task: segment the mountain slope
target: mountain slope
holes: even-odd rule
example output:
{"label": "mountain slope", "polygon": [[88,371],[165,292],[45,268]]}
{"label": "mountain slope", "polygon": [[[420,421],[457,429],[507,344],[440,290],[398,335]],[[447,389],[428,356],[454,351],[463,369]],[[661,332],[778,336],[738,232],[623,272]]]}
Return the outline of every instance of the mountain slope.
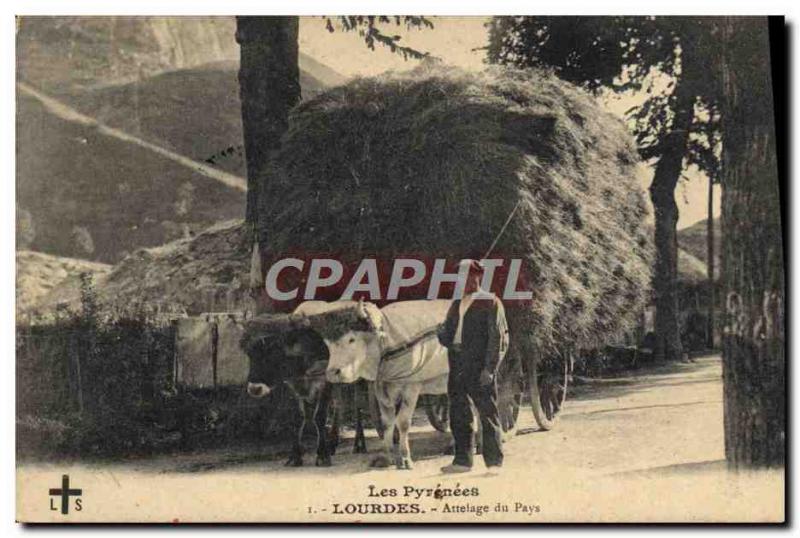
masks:
{"label": "mountain slope", "polygon": [[[244,157],[235,148],[243,144],[237,78],[238,46],[234,40],[235,22],[231,17],[22,17],[17,32],[18,77],[94,119],[150,143],[201,162],[211,158],[212,165],[244,178]],[[113,263],[138,248],[154,246],[195,233],[219,221],[239,217],[244,213],[244,194],[215,182],[152,151],[105,136],[94,127],[72,123],[51,114],[39,101],[17,92],[17,189],[18,223],[24,220],[32,238],[24,242],[24,247],[59,255]],[[340,83],[344,77],[316,61],[301,54],[301,83],[304,95],[311,96],[328,84]]]}
{"label": "mountain slope", "polygon": [[[705,263],[707,259],[707,219],[699,222],[691,226],[678,231],[678,245],[697,258]],[[721,223],[720,219],[715,219],[714,223],[715,239],[714,243],[716,272],[718,273],[721,266],[722,245],[721,230]]]}
{"label": "mountain slope", "polygon": [[141,147],[101,134],[95,128],[63,120],[50,113],[35,99],[17,94],[17,204],[31,215],[35,234],[28,248],[62,256],[85,258],[108,263],[116,262],[126,253],[143,246],[154,246],[203,228],[214,222],[238,216],[244,211],[244,193],[228,187]]}
{"label": "mountain slope", "polygon": [[[99,121],[200,161],[211,159],[217,166],[243,177],[246,173],[243,155],[237,148],[241,147],[243,138],[237,73],[238,62],[226,61],[163,73],[139,81],[93,89],[74,90],[60,97],[83,113],[93,117]],[[325,84],[305,70],[301,70],[301,86],[304,97],[314,96],[325,88]]]}
{"label": "mountain slope", "polygon": [[[197,16],[175,17],[153,16],[113,16],[107,17],[61,16],[55,17],[19,16],[16,36],[18,77],[50,92],[60,93],[80,88],[90,88],[121,84],[150,77],[163,72],[193,68],[205,64],[232,61],[238,62],[239,48],[235,40],[235,17]],[[301,52],[299,59],[300,68],[327,86],[339,85],[346,79],[334,70]]]}
{"label": "mountain slope", "polygon": [[235,23],[232,17],[41,17],[23,16],[18,20],[17,41],[17,67],[18,77],[50,92],[80,87],[91,87],[144,78],[163,71],[193,67],[204,63],[233,59],[239,54],[235,38]]}
{"label": "mountain slope", "polygon": [[55,302],[50,302],[46,298],[59,296],[62,287],[70,288],[70,298],[79,297],[76,277],[81,273],[87,272],[97,277],[108,274],[111,270],[111,266],[82,260],[59,257],[31,251],[16,251],[16,309],[18,317],[41,307],[55,306]]}
{"label": "mountain slope", "polygon": [[[108,138],[92,128],[73,124],[53,116],[35,100],[19,94],[17,108],[17,204],[32,215],[36,236],[29,248],[64,256],[81,257],[111,263],[136,248],[157,245],[200,230],[218,221],[238,217],[244,213],[244,193],[215,184],[192,170],[183,168],[155,154]],[[199,161],[213,157],[213,165],[242,177],[247,176],[241,151],[224,151],[242,145],[242,132],[237,78],[234,64],[227,63],[161,74],[143,81],[93,90],[75,90],[63,100],[85,114],[127,133]],[[71,238],[75,227],[87,229],[95,245],[95,251],[87,252],[77,248]],[[304,94],[313,95],[323,88],[322,82],[304,72],[301,77]]]}
{"label": "mountain slope", "polygon": [[678,268],[679,282],[685,286],[695,286],[707,282],[707,266],[702,260],[693,255],[683,248],[678,248]]}

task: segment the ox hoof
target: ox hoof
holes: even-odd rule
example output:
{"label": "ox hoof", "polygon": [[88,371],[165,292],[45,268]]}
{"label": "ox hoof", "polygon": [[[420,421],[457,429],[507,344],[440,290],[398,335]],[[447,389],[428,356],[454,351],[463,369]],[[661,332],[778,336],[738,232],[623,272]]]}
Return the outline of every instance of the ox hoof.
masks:
{"label": "ox hoof", "polygon": [[382,454],[374,457],[370,462],[370,467],[377,468],[386,468],[390,466],[391,462],[389,458]]}
{"label": "ox hoof", "polygon": [[284,465],[290,467],[299,467],[303,466],[303,461],[302,456],[296,455],[292,455],[285,463]]}
{"label": "ox hoof", "polygon": [[413,461],[409,458],[401,458],[397,460],[396,466],[398,470],[413,470]]}
{"label": "ox hoof", "polygon": [[315,464],[318,467],[329,467],[332,465],[331,458],[330,456],[317,456]]}

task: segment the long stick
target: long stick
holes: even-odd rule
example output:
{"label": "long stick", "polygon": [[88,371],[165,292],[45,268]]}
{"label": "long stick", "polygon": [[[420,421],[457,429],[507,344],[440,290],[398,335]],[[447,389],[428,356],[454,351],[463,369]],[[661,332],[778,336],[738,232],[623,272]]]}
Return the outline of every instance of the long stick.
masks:
{"label": "long stick", "polygon": [[487,259],[489,255],[492,251],[503,234],[516,212],[519,207],[522,200],[520,198],[508,216],[504,224],[492,243],[491,245],[481,259]]}

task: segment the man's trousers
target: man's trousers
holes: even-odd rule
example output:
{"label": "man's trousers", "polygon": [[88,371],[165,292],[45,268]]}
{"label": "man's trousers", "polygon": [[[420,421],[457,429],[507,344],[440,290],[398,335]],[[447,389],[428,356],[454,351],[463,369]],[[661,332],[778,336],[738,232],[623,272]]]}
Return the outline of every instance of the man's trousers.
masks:
{"label": "man's trousers", "polygon": [[482,386],[479,381],[480,369],[461,369],[457,357],[449,363],[451,368],[448,380],[449,413],[451,429],[455,445],[455,464],[472,467],[473,461],[473,414],[470,404],[470,399],[478,411],[482,432],[482,452],[486,466],[498,466],[503,464],[502,439],[502,432],[497,404],[497,391],[495,382]]}

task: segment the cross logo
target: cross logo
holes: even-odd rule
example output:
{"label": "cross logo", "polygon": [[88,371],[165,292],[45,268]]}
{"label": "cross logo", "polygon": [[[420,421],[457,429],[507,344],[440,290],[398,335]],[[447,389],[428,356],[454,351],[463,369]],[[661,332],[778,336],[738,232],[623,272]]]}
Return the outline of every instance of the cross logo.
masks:
{"label": "cross logo", "polygon": [[[72,496],[78,497],[76,500],[76,511],[81,511],[81,499],[79,498],[82,494],[82,489],[70,489],[69,482],[69,475],[62,475],[62,488],[49,488],[49,496],[61,496],[61,513],[65,515],[69,513],[69,498]],[[56,510],[56,508],[53,504],[53,499],[51,499],[50,505],[52,510]]]}

